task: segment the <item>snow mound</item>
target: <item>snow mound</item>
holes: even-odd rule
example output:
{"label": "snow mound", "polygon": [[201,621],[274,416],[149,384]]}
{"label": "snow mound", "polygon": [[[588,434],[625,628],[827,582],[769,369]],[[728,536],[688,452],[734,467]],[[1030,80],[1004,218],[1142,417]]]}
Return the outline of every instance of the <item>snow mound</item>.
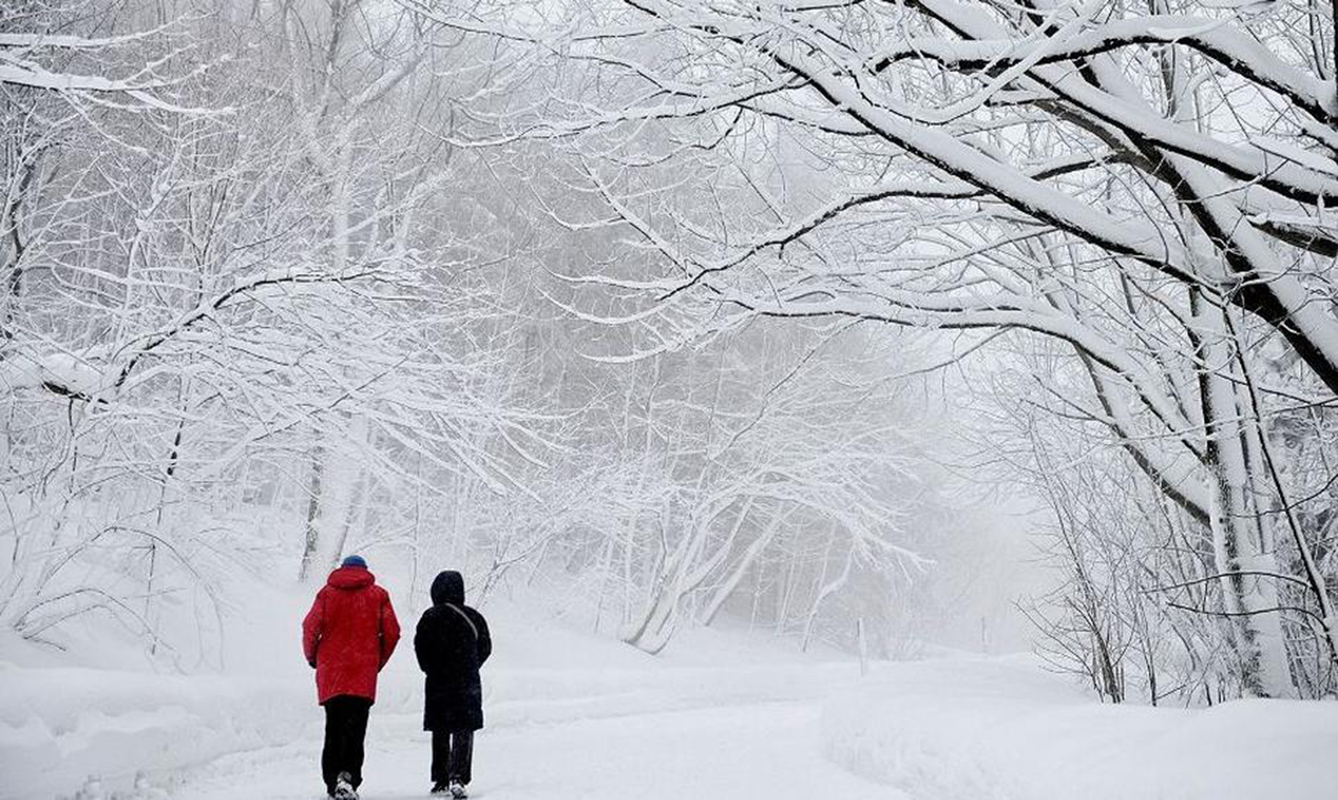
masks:
{"label": "snow mound", "polygon": [[1056,676],[1048,674],[1025,658],[932,661],[885,666],[860,684],[834,696],[823,709],[823,734],[828,757],[858,774],[922,797],[970,800],[1277,800],[1318,800],[1335,797],[1333,753],[1338,752],[1338,703],[1267,700],[1235,701],[1204,709],[1176,709],[1097,704]]}
{"label": "snow mound", "polygon": [[0,663],[0,750],[4,755],[7,778],[0,790],[0,798],[49,797],[70,791],[90,776],[119,776],[198,763],[235,750],[280,745],[295,739],[311,718],[309,687],[262,679],[215,676],[172,676],[78,668],[30,669]]}

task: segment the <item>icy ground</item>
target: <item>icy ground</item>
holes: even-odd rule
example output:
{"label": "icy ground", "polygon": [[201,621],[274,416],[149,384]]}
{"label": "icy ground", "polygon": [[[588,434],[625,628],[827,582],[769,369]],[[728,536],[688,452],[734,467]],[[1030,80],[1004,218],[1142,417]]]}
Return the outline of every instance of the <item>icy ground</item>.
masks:
{"label": "icy ground", "polygon": [[[738,632],[691,631],[658,658],[524,608],[489,608],[498,653],[484,670],[488,726],[477,739],[474,795],[483,800],[739,800],[784,798],[834,800],[1331,800],[1338,795],[1338,703],[1248,701],[1195,710],[1101,706],[1062,678],[1042,672],[1028,656],[986,658],[944,653],[929,661],[878,664],[863,678],[855,661],[832,651],[798,654],[792,645]],[[157,675],[99,658],[93,663],[42,662],[13,642],[0,643],[0,799],[74,797],[91,774],[101,785],[78,800],[320,800],[319,757],[322,718],[295,634],[305,598],[294,598],[291,609],[271,608],[272,628],[251,630],[245,651],[221,674]],[[407,639],[385,672],[369,729],[364,798],[375,800],[427,797],[428,736],[419,730],[420,682]],[[130,789],[141,770],[148,789]]]}

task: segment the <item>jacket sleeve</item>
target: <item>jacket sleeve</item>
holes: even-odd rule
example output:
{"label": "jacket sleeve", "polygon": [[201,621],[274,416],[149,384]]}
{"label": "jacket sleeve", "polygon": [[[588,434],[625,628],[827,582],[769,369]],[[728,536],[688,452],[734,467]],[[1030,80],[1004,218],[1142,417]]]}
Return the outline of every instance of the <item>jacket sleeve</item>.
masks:
{"label": "jacket sleeve", "polygon": [[429,615],[426,611],[421,617],[416,627],[413,644],[418,664],[422,672],[427,673],[433,672],[435,667],[434,655],[436,650],[433,639]]}
{"label": "jacket sleeve", "polygon": [[490,633],[487,623],[483,616],[475,611],[475,620],[478,631],[477,647],[478,659],[478,663],[480,666],[490,657],[492,650],[492,645]]}
{"label": "jacket sleeve", "polygon": [[389,660],[398,643],[401,634],[400,627],[388,594],[386,592],[381,608],[381,655],[378,669],[383,668]]}
{"label": "jacket sleeve", "polygon": [[325,593],[323,589],[318,592],[310,610],[304,619],[302,626],[303,632],[303,650],[306,662],[314,668],[317,663],[319,645],[323,636],[324,628]]}

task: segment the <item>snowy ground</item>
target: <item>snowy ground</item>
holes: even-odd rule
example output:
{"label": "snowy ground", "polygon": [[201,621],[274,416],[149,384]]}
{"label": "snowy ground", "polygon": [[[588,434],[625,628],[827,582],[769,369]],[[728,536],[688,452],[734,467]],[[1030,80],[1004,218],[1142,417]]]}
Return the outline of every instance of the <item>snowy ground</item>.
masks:
{"label": "snowy ground", "polygon": [[[811,798],[826,800],[1129,800],[1137,797],[1164,800],[1323,800],[1337,796],[1338,703],[1242,702],[1199,711],[1102,706],[1024,657],[986,659],[959,655],[912,663],[879,664],[864,678],[854,661],[834,653],[798,654],[789,643],[713,631],[690,632],[660,659],[529,612],[502,607],[490,609],[498,652],[485,671],[488,726],[477,741],[475,796],[487,800],[565,800]],[[291,608],[270,613],[285,623],[268,633],[254,632],[249,652],[224,675],[172,676],[28,661],[14,643],[0,642],[0,799],[70,797],[91,774],[102,777],[102,793],[85,794],[80,800],[122,797],[137,800],[316,800],[321,797],[318,764],[322,717],[294,636],[302,597]],[[387,668],[370,726],[364,797],[371,800],[426,797],[429,747],[419,725],[420,682],[406,644]],[[128,792],[140,769],[153,789]]]}
{"label": "snowy ground", "polygon": [[[517,718],[491,727],[477,739],[475,798],[518,800],[625,800],[629,798],[742,798],[821,797],[825,800],[856,800],[899,797],[895,791],[849,774],[823,758],[817,703],[740,696],[699,707],[641,713],[620,713],[618,702],[606,705],[607,715],[574,710],[583,703],[570,702],[571,714],[557,716],[540,701],[532,707],[545,722],[522,722],[526,707],[516,706]],[[247,785],[249,798],[317,798],[317,733],[314,729],[293,745],[223,758],[189,776],[176,794],[201,800],[233,800],[237,784]],[[426,796],[429,746],[413,715],[379,715],[371,726],[364,798],[386,800]],[[623,687],[634,696],[659,691],[651,685],[640,690],[630,685]]]}
{"label": "snowy ground", "polygon": [[[820,793],[825,800],[894,799],[900,794],[844,770],[823,756],[821,718],[824,698],[859,679],[856,663],[835,653],[802,656],[788,643],[704,631],[693,633],[664,657],[652,658],[614,641],[514,610],[494,609],[490,615],[498,651],[484,671],[488,726],[476,742],[475,796],[487,798],[679,798],[688,790],[694,798],[795,797]],[[318,766],[322,716],[295,638],[285,629],[227,675],[185,677],[74,667],[0,665],[0,747],[10,779],[0,784],[0,799],[71,797],[90,775],[98,776],[105,797],[236,798],[238,785],[254,800],[322,797]],[[364,797],[370,800],[427,796],[429,743],[419,724],[420,682],[407,639],[385,672],[369,728]],[[156,790],[134,795],[128,790],[141,769]]]}
{"label": "snowy ground", "polygon": [[1338,797],[1338,703],[1277,700],[1234,701],[1203,709],[1154,708],[1136,705],[1101,705],[1057,676],[1042,671],[1029,656],[1000,658],[958,658],[890,665],[856,686],[842,690],[825,705],[823,737],[828,756],[854,772],[929,800],[1329,800]]}

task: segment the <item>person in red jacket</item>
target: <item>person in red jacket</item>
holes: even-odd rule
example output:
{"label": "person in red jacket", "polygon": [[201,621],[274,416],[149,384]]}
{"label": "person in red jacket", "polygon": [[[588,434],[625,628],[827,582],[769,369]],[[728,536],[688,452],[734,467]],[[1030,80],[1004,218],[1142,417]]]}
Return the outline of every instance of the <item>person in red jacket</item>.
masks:
{"label": "person in red jacket", "polygon": [[306,659],[315,670],[319,704],[325,708],[326,724],[321,769],[328,795],[339,800],[355,800],[362,777],[365,732],[370,708],[375,701],[378,672],[386,665],[400,637],[400,629],[387,591],[377,584],[364,559],[355,555],[345,558],[317,594],[313,606],[303,621],[303,646]]}

